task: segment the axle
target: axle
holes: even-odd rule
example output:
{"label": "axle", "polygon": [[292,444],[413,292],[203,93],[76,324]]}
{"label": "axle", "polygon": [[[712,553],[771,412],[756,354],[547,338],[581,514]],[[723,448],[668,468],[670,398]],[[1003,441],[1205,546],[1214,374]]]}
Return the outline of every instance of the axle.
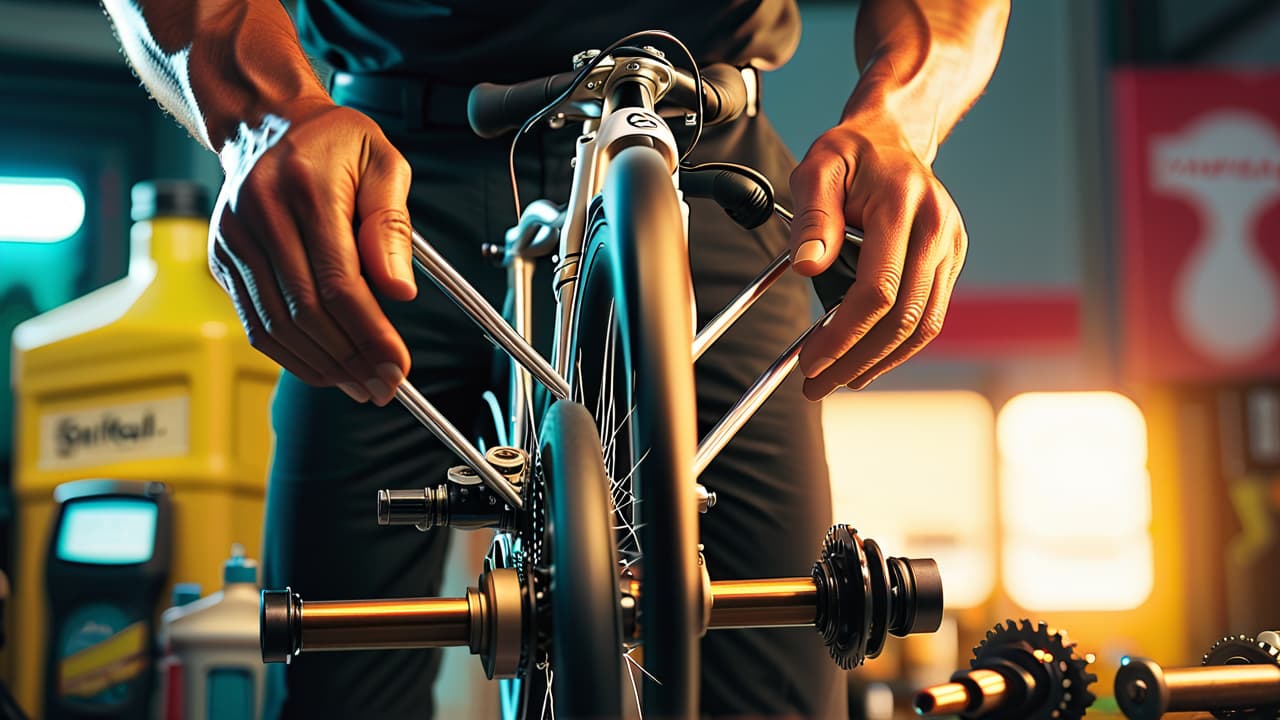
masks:
{"label": "axle", "polygon": [[1162,668],[1157,662],[1144,658],[1133,658],[1116,673],[1115,696],[1120,707],[1127,717],[1136,720],[1152,720],[1168,712],[1191,711],[1210,711],[1216,714],[1221,711],[1272,708],[1270,717],[1274,717],[1275,708],[1280,707],[1280,666],[1266,663],[1250,664],[1233,664],[1179,668]]}
{"label": "axle", "polygon": [[[520,588],[506,584],[507,591],[516,593],[516,597],[487,597],[479,588],[469,588],[465,597],[306,601],[290,590],[263,592],[261,626],[264,662],[289,662],[293,656],[305,652],[456,647],[469,646],[474,654],[481,654],[490,639],[476,633],[494,616],[512,612],[514,625],[500,623],[519,633]],[[816,587],[812,578],[791,578],[772,580],[711,582],[712,600],[709,628],[778,627],[814,625]],[[515,571],[494,569],[481,577],[481,586],[497,587],[492,576]]]}
{"label": "axle", "polygon": [[[942,586],[934,560],[885,557],[873,540],[862,540],[852,528],[841,524],[830,529],[810,577],[708,581],[704,568],[703,629],[815,626],[836,661],[848,669],[879,653],[887,636],[936,631],[942,617]],[[378,600],[305,601],[290,589],[262,592],[261,641],[264,662],[287,662],[300,652],[465,646],[482,657],[488,677],[510,677],[519,671],[521,657],[537,651],[529,645],[542,621],[544,590],[536,585],[532,574],[523,583],[515,569],[493,567],[480,576],[478,588],[469,588],[465,597]],[[624,619],[623,639],[638,640],[644,619],[636,613],[643,584],[629,576],[620,579],[619,612]]]}

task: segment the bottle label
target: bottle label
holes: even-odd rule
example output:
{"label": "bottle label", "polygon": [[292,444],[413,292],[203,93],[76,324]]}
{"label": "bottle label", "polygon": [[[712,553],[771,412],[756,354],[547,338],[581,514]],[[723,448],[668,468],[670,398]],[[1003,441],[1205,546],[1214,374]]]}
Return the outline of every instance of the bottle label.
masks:
{"label": "bottle label", "polygon": [[42,470],[58,470],[76,467],[187,455],[189,448],[189,397],[182,395],[141,402],[124,403],[44,413],[40,417],[38,466]]}

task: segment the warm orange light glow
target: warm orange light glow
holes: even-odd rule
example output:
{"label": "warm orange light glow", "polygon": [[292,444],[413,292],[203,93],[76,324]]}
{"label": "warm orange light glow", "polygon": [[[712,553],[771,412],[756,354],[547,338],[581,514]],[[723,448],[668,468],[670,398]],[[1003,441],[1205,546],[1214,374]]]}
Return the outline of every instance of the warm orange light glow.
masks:
{"label": "warm orange light glow", "polygon": [[1003,582],[1011,597],[1022,607],[1039,610],[1118,610],[1135,608],[1149,596],[1153,584],[1150,481],[1146,468],[1147,440],[1145,419],[1132,400],[1113,392],[1075,392],[1067,393],[1027,393],[1009,400],[997,419],[1003,549]]}
{"label": "warm orange light glow", "polygon": [[823,402],[824,425],[836,520],[854,525],[864,537],[873,537],[889,555],[936,558],[943,578],[946,604],[951,608],[973,607],[985,601],[995,587],[995,512],[994,413],[989,402],[978,393],[957,391],[921,392],[874,392],[837,392]]}

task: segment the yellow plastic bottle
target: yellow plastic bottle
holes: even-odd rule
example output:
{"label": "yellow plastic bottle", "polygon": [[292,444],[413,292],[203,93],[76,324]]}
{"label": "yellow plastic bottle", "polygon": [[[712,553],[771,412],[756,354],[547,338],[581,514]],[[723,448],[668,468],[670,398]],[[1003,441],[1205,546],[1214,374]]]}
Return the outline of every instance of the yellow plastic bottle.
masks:
{"label": "yellow plastic bottle", "polygon": [[16,418],[14,489],[18,506],[18,552],[13,604],[9,609],[12,688],[21,706],[40,717],[47,646],[45,570],[55,485],[89,477],[163,482],[171,489],[174,519],[171,582],[197,582],[207,587],[219,586],[227,546],[242,541],[251,556],[261,557],[260,537],[267,466],[272,441],[268,408],[279,367],[249,347],[231,303],[209,274],[206,261],[208,198],[200,186],[182,181],[155,181],[134,186],[130,268],[127,277],[19,325],[12,336]]}

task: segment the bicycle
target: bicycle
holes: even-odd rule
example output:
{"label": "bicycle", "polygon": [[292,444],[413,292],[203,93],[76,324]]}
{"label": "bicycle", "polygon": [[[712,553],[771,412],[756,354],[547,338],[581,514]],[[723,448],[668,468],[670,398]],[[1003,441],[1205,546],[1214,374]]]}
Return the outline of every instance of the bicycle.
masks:
{"label": "bicycle", "polygon": [[[715,199],[738,223],[751,227],[792,214],[775,204],[768,180],[749,168],[726,163],[687,166],[667,118],[688,128],[695,144],[703,126],[738,118],[749,99],[740,69],[722,64],[700,69],[688,49],[664,31],[646,31],[574,57],[575,71],[507,86],[480,84],[471,93],[467,112],[476,133],[491,138],[516,130],[512,145],[536,123],[582,121],[568,205],[539,200],[522,209],[512,172],[519,222],[487,254],[508,268],[512,305],[509,322],[415,232],[414,263],[471,317],[512,361],[506,410],[489,394],[499,445],[482,451],[405,380],[396,398],[464,461],[441,482],[422,489],[378,492],[380,524],[496,530],[479,582],[461,598],[305,602],[290,589],[263,592],[261,636],[264,662],[286,662],[301,651],[466,646],[481,657],[487,676],[502,680],[505,717],[622,717],[628,689],[646,712],[663,718],[697,715],[698,637],[719,627],[817,626],[835,661],[847,669],[880,652],[887,636],[937,630],[942,618],[942,587],[934,560],[887,557],[874,541],[841,524],[830,529],[809,577],[711,582],[698,545],[697,514],[714,506],[715,497],[695,479],[795,367],[806,332],[773,362],[700,444],[695,442],[693,362],[789,268],[784,252],[706,326],[695,333],[684,194]],[[531,347],[532,263],[554,254],[556,317],[550,361]],[[646,36],[680,48],[690,69],[678,68],[654,47],[629,45]],[[849,230],[844,268],[851,274],[860,237]]]}

